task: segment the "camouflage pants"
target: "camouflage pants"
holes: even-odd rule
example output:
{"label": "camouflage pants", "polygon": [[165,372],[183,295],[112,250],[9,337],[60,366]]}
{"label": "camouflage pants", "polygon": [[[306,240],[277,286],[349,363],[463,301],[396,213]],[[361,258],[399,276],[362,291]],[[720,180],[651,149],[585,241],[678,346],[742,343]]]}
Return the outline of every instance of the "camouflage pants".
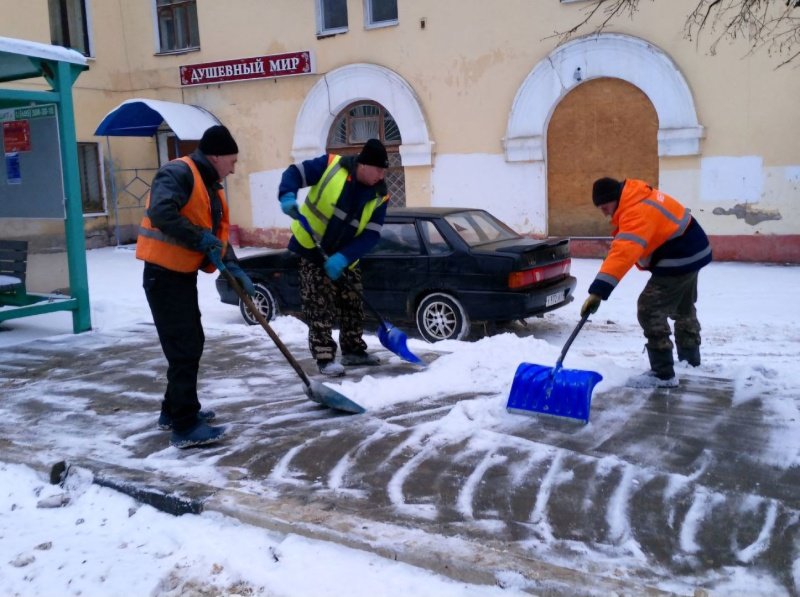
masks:
{"label": "camouflage pants", "polygon": [[338,319],[340,332],[339,341],[343,353],[354,353],[366,351],[367,346],[362,337],[364,316],[361,295],[363,290],[360,269],[346,269],[340,278],[334,282],[326,274],[322,267],[306,259],[301,258],[299,272],[301,297],[304,317],[309,329],[308,342],[313,359],[331,360],[335,358],[337,346],[332,336],[332,328]]}
{"label": "camouflage pants", "polygon": [[675,342],[680,349],[691,349],[700,345],[701,341],[700,333],[701,327],[697,318],[696,309],[698,271],[676,276],[651,276],[638,300],[637,316],[647,341],[647,350],[656,352],[671,351],[673,347],[670,337],[669,318],[674,320]]}

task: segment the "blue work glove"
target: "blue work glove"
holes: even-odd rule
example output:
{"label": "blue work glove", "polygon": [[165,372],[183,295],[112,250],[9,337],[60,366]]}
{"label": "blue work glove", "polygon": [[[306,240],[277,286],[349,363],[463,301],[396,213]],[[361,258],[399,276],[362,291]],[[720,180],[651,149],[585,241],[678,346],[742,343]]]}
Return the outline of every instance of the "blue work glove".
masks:
{"label": "blue work glove", "polygon": [[580,313],[581,317],[584,317],[596,313],[600,305],[602,300],[600,296],[595,294],[589,294],[588,298],[585,301],[582,306]]}
{"label": "blue work glove", "polygon": [[239,283],[247,294],[251,297],[255,296],[255,288],[253,283],[249,276],[245,273],[237,263],[228,263],[227,266],[228,271],[230,272]]}
{"label": "blue work glove", "polygon": [[296,198],[296,194],[292,192],[286,192],[279,199],[283,213],[295,219],[299,214],[299,210]]}
{"label": "blue work glove", "polygon": [[221,252],[222,246],[221,240],[208,230],[204,230],[200,239],[197,245],[197,250],[206,253],[215,248]]}
{"label": "blue work glove", "polygon": [[338,252],[328,257],[325,262],[324,267],[326,273],[332,280],[336,280],[340,277],[344,270],[349,264],[347,258],[341,253]]}
{"label": "blue work glove", "polygon": [[221,240],[209,231],[205,230],[202,234],[201,238],[197,245],[198,250],[206,254],[211,262],[220,272],[226,268],[222,264],[222,250],[223,246]]}
{"label": "blue work glove", "polygon": [[210,262],[221,272],[226,269],[223,263],[222,258],[221,247],[213,247],[205,252]]}

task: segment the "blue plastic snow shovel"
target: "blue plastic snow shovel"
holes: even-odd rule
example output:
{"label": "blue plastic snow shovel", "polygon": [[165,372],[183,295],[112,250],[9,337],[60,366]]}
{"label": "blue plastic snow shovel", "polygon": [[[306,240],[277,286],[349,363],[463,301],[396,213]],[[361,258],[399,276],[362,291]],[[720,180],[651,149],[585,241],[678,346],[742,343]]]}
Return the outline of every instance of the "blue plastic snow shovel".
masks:
{"label": "blue plastic snow shovel", "polygon": [[381,315],[366,299],[362,293],[361,297],[364,304],[371,311],[373,315],[379,322],[378,337],[382,345],[392,352],[408,362],[415,364],[426,366],[425,362],[417,356],[411,352],[407,345],[407,335],[390,323],[383,319]]}
{"label": "blue plastic snow shovel", "polygon": [[281,352],[297,373],[305,385],[305,392],[308,398],[317,403],[340,411],[357,414],[365,412],[364,408],[335,390],[309,378],[288,349],[269,325],[266,319],[255,305],[250,297],[243,289],[228,269],[223,266],[220,271],[225,277],[232,288],[244,303],[252,315],[257,319]]}
{"label": "blue plastic snow shovel", "polygon": [[[425,362],[417,356],[411,352],[407,345],[407,338],[406,334],[385,320],[382,316],[366,299],[363,293],[359,293],[363,303],[379,322],[378,337],[382,345],[401,358],[411,363],[426,366]],[[317,236],[304,216],[300,214],[299,210],[295,209],[289,215],[300,222],[304,229],[308,232],[312,239],[316,248],[326,261],[328,256],[322,247]],[[353,292],[358,292],[354,288]]]}
{"label": "blue plastic snow shovel", "polygon": [[588,318],[588,313],[579,322],[565,344],[554,368],[528,363],[521,363],[517,368],[507,404],[507,410],[513,413],[533,415],[538,413],[573,418],[587,423],[589,419],[592,390],[598,382],[602,380],[602,376],[597,372],[562,368],[562,363],[569,348]]}

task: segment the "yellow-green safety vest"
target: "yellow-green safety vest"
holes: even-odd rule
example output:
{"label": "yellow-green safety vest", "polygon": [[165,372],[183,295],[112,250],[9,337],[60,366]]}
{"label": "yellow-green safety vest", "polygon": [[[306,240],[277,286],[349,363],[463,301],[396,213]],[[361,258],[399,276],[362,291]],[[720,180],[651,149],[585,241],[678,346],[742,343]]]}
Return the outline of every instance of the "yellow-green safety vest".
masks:
{"label": "yellow-green safety vest", "polygon": [[[337,208],[337,203],[350,174],[341,164],[341,155],[330,154],[328,166],[320,179],[311,189],[304,203],[300,208],[300,212],[306,219],[319,240],[323,237],[332,217],[346,218],[347,214]],[[360,235],[367,227],[376,208],[384,201],[384,197],[377,195],[364,205],[359,221],[351,220],[350,224],[356,227],[355,237]],[[296,219],[291,222],[291,231],[302,247],[309,249],[313,249],[315,245],[311,236]],[[356,260],[350,267],[356,266]]]}

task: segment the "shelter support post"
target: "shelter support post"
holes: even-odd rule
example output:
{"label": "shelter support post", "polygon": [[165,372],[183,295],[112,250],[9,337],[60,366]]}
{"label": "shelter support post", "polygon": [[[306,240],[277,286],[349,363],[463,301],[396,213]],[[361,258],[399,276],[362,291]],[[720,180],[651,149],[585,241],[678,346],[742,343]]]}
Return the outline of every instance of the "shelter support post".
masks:
{"label": "shelter support post", "polygon": [[65,62],[57,62],[56,84],[61,96],[57,106],[60,140],[62,151],[62,165],[65,199],[65,229],[70,288],[70,294],[78,304],[72,312],[74,334],[91,330],[88,281],[86,262],[85,245],[76,133],[73,114],[74,105],[71,91],[72,83],[77,74],[73,72],[73,66]]}

